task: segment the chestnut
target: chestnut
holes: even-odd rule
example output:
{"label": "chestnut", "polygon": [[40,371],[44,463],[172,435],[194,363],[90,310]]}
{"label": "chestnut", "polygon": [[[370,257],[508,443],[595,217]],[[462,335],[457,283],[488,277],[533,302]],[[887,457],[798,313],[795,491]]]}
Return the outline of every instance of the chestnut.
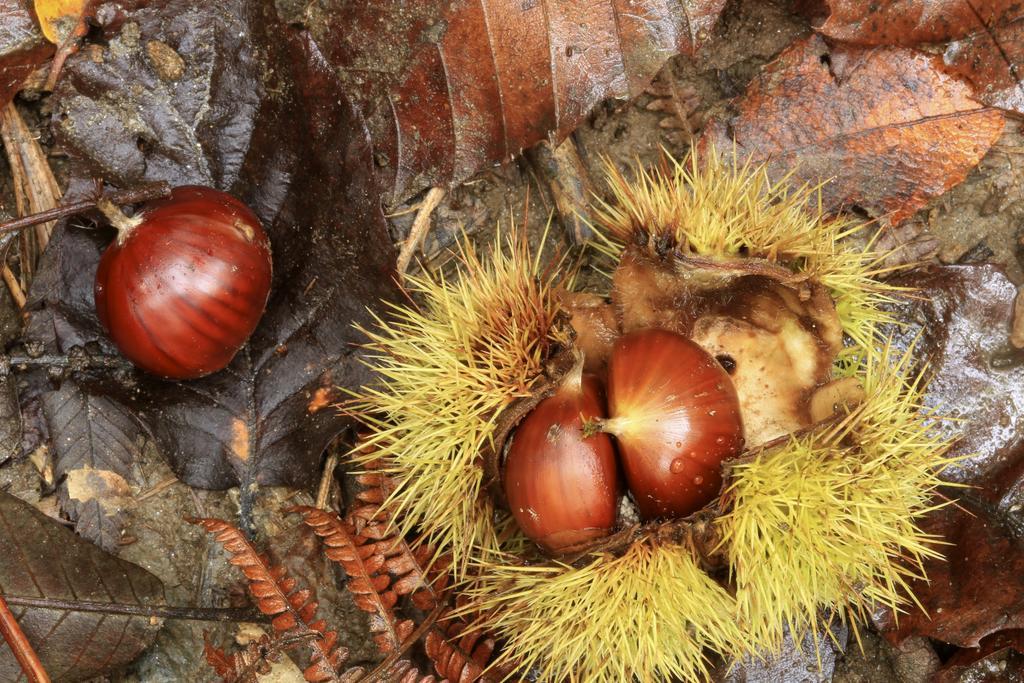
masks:
{"label": "chestnut", "polygon": [[207,187],[184,186],[173,189],[169,197],[146,205],[137,217],[127,218],[111,205],[100,206],[119,232],[100,260],[95,282],[95,303],[99,319],[120,352],[138,367],[165,378],[186,379],[201,377],[225,367],[251,335],[264,311],[271,286],[272,267],[270,245],[256,215],[233,196]]}
{"label": "chestnut", "polygon": [[686,516],[702,508],[718,494],[722,481],[720,466],[723,460],[736,456],[743,450],[744,438],[738,396],[728,374],[710,354],[686,337],[662,329],[645,329],[622,336],[613,344],[608,369],[608,419],[600,422],[600,429],[615,436],[627,483],[641,514],[646,519]]}
{"label": "chestnut", "polygon": [[615,526],[619,490],[617,461],[611,438],[601,432],[584,437],[584,421],[604,417],[603,394],[597,377],[582,374],[581,364],[570,372],[553,395],[541,401],[525,418],[513,433],[504,468],[504,488],[510,509],[523,533],[549,553],[563,553],[592,540],[608,535]]}

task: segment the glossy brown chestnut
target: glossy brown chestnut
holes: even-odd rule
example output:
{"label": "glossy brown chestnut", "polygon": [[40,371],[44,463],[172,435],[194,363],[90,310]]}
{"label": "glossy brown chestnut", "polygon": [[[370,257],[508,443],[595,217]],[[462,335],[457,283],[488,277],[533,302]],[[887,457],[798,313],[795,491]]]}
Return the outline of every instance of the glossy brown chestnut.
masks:
{"label": "glossy brown chestnut", "polygon": [[224,368],[251,335],[263,313],[270,290],[272,267],[269,242],[255,214],[236,198],[208,187],[185,186],[174,189],[169,197],[147,205],[137,217],[128,219],[105,210],[119,229],[118,238],[103,253],[96,276],[95,299],[99,319],[120,351],[137,366],[154,374],[173,379],[197,378]]}
{"label": "glossy brown chestnut", "polygon": [[601,432],[584,438],[582,421],[604,417],[603,398],[599,382],[593,375],[581,375],[580,367],[571,373],[556,393],[539,403],[518,426],[513,435],[504,469],[504,488],[513,516],[526,536],[551,553],[565,552],[588,541],[608,535],[615,526],[619,488],[616,456],[611,439]]}
{"label": "glossy brown chestnut", "polygon": [[628,486],[643,518],[681,517],[699,510],[717,495],[722,481],[720,467],[723,460],[736,456],[742,451],[744,440],[738,396],[728,375],[714,358],[691,340],[669,331],[649,329],[627,334],[616,341],[609,360],[608,390],[609,419],[603,422],[601,429],[615,435]]}

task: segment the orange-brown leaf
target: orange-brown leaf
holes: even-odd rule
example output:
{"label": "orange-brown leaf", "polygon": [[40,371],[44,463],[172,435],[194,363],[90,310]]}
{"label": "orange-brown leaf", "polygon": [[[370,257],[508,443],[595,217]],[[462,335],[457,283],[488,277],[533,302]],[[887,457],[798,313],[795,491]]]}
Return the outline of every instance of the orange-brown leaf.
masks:
{"label": "orange-brown leaf", "polygon": [[989,105],[1024,113],[1024,88],[1020,66],[1024,61],[1024,6],[1017,0],[883,0],[879,2],[864,2],[860,0],[830,0],[831,14],[819,31],[832,38],[864,45],[913,45],[950,41],[943,56],[947,69],[968,79],[973,85],[977,99]]}
{"label": "orange-brown leaf", "polygon": [[73,37],[80,37],[86,33],[86,21],[92,0],[34,0],[34,7],[42,32],[49,41],[58,45]]}
{"label": "orange-brown leaf", "polygon": [[777,177],[795,168],[796,181],[826,182],[822,189],[824,208],[832,212],[855,204],[876,215],[886,214],[897,224],[935,197],[962,181],[1001,134],[1005,122],[1001,112],[984,107],[972,99],[968,85],[945,73],[935,58],[904,48],[865,49],[841,45],[831,50],[820,37],[814,36],[794,43],[753,82],[737,105],[738,114],[728,122],[719,120],[708,126],[700,143],[705,149],[712,143],[720,150],[731,149],[734,137],[738,155],[768,162],[770,171]]}

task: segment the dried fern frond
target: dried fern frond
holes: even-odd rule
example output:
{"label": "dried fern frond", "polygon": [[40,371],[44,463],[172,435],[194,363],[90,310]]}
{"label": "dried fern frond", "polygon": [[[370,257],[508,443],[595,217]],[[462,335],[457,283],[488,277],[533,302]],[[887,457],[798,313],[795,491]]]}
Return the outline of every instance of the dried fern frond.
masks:
{"label": "dried fern frond", "polygon": [[247,580],[249,590],[259,610],[264,614],[273,618],[271,622],[276,638],[293,637],[303,639],[310,651],[310,664],[303,673],[306,680],[315,683],[350,680],[351,676],[339,674],[340,668],[348,658],[348,650],[337,646],[337,632],[328,628],[325,621],[316,619],[317,603],[310,599],[311,593],[308,589],[297,589],[296,581],[288,576],[285,567],[271,565],[249,542],[238,528],[222,520],[203,518],[187,520],[214,534],[214,538],[230,555],[229,562],[241,569]]}
{"label": "dried fern frond", "polygon": [[703,571],[687,549],[680,546],[637,542],[620,557],[600,556],[581,569],[557,563],[527,567],[506,556],[485,562],[476,580],[463,591],[472,609],[486,615],[486,627],[506,641],[496,665],[508,661],[521,662],[526,669],[537,668],[541,680],[605,682],[664,680],[704,681],[708,672],[708,652],[732,652],[742,645],[743,635],[735,623],[733,598]]}
{"label": "dried fern frond", "polygon": [[816,616],[821,608],[837,609],[846,615],[861,619],[877,605],[900,611],[912,600],[908,582],[923,575],[922,560],[940,556],[935,538],[916,526],[921,516],[943,504],[934,500],[940,470],[951,461],[944,456],[949,444],[935,423],[922,418],[921,378],[909,375],[910,351],[898,357],[889,345],[866,353],[858,372],[867,393],[866,401],[834,427],[793,438],[788,444],[734,467],[732,483],[725,494],[732,510],[718,520],[735,582],[738,621],[751,642],[770,649],[780,645],[787,626],[798,641],[808,629],[816,630]]}
{"label": "dried fern frond", "polygon": [[304,522],[323,540],[326,556],[339,564],[348,576],[347,587],[358,607],[370,615],[369,627],[374,641],[381,653],[387,655],[400,649],[416,628],[412,619],[398,619],[393,611],[399,596],[388,573],[382,570],[393,551],[395,540],[389,533],[378,539],[381,524],[364,527],[363,533],[357,534],[351,522],[343,521],[334,514],[312,507],[299,506],[288,510],[302,514]]}
{"label": "dried fern frond", "polygon": [[260,677],[271,672],[273,664],[279,661],[285,651],[304,644],[305,640],[313,634],[301,634],[293,637],[285,636],[272,639],[266,634],[249,642],[242,650],[228,653],[212,644],[204,632],[204,658],[220,678],[222,683],[256,683]]}
{"label": "dried fern frond", "polygon": [[445,621],[432,627],[426,636],[424,643],[426,653],[433,663],[438,674],[448,681],[480,681],[484,683],[496,683],[503,680],[500,675],[492,675],[488,670],[496,645],[495,640],[480,629],[470,629],[464,620],[448,616]]}
{"label": "dried fern frond", "polygon": [[513,232],[504,246],[496,242],[492,255],[482,260],[469,243],[463,244],[460,275],[454,279],[409,278],[410,295],[418,305],[393,305],[387,315],[376,320],[376,329],[363,331],[369,337],[370,362],[380,379],[376,386],[363,390],[348,407],[358,413],[371,430],[365,441],[372,451],[354,454],[357,463],[379,458],[396,487],[390,498],[404,534],[419,528],[439,550],[451,553],[457,575],[461,575],[475,549],[497,549],[498,543],[490,498],[482,496],[483,476],[478,460],[490,442],[497,414],[513,400],[528,395],[542,373],[543,364],[553,344],[565,341],[555,324],[557,308],[552,293],[555,273],[541,273],[538,257],[532,256],[524,238]]}
{"label": "dried fern frond", "polygon": [[384,503],[393,487],[388,477],[379,471],[380,460],[367,460],[367,471],[356,475],[357,490],[344,521],[334,514],[310,507],[292,507],[324,542],[327,557],[337,562],[349,577],[347,586],[359,607],[371,614],[370,627],[379,650],[384,654],[391,654],[412,634],[413,620],[398,620],[394,614],[399,596],[408,596],[416,607],[424,613],[440,609],[438,620],[430,624],[424,635],[424,648],[439,676],[446,680],[495,682],[501,678],[485,673],[494,652],[495,640],[477,630],[468,630],[465,621],[451,616],[446,589],[449,576],[446,556],[438,556],[432,547],[424,543],[410,546],[391,524]]}
{"label": "dried fern frond", "polygon": [[791,173],[773,183],[765,166],[726,160],[713,151],[703,159],[693,155],[679,161],[666,154],[662,166],[651,171],[637,165],[630,180],[610,162],[606,164],[612,201],[598,201],[595,231],[604,239],[598,248],[617,259],[624,244],[633,243],[639,234],[647,237],[651,243],[668,242],[675,245],[683,254],[726,258],[749,256],[779,263],[824,284],[832,294],[844,330],[859,347],[874,343],[870,336],[878,323],[893,321],[883,308],[901,288],[877,280],[896,268],[881,265],[889,252],[874,251],[872,239],[857,249],[848,238],[868,227],[845,218],[828,219],[817,201],[819,188],[806,185],[790,188]]}

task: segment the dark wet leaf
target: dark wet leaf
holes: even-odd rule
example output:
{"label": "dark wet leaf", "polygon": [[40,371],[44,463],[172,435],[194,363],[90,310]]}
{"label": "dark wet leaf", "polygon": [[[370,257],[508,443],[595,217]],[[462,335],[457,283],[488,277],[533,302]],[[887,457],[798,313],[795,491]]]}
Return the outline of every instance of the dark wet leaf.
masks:
{"label": "dark wet leaf", "polygon": [[59,390],[42,395],[43,411],[54,439],[54,473],[59,483],[62,510],[74,521],[77,532],[109,552],[115,552],[127,521],[127,512],[133,501],[129,484],[134,483],[133,464],[139,453],[135,442],[143,431],[137,420],[121,405],[105,397],[91,394],[72,381],[66,381]]}
{"label": "dark wet leaf", "polygon": [[1008,345],[1010,319],[1016,288],[995,265],[930,267],[900,278],[901,283],[921,289],[918,295],[899,310],[899,318],[909,324],[900,330],[897,342],[904,346],[921,333],[917,355],[931,379],[926,402],[935,410],[962,420],[947,425],[961,435],[952,454],[966,457],[946,471],[946,479],[972,485],[967,489],[948,489],[944,493],[959,500],[957,507],[948,507],[927,518],[922,527],[953,545],[945,549],[946,561],[929,561],[926,565],[929,582],[916,582],[912,588],[928,614],[912,609],[898,619],[898,628],[890,613],[883,621],[895,642],[912,635],[924,635],[964,647],[975,647],[986,635],[1009,628],[1024,628],[1024,354]]}
{"label": "dark wet leaf", "polygon": [[[123,613],[132,609],[164,604],[164,590],[159,580],[142,568],[109,555],[13,496],[0,491],[0,590],[53,681],[78,681],[100,676],[133,660],[156,636],[160,622],[147,615]],[[20,668],[7,646],[0,649],[0,681],[20,680]]]}
{"label": "dark wet leaf", "polygon": [[6,106],[21,87],[26,78],[54,52],[54,46],[47,42],[33,19],[30,0],[0,0],[0,107]]}
{"label": "dark wet leaf", "polygon": [[309,3],[308,16],[317,43],[353,93],[358,93],[370,124],[383,185],[397,200],[430,185],[454,185],[486,167],[515,155],[550,135],[556,142],[569,134],[596,104],[607,99],[639,95],[667,59],[678,53],[692,54],[707,39],[725,4],[724,0],[564,0],[560,2],[523,2],[519,0],[405,2],[390,0],[383,2],[337,2]]}
{"label": "dark wet leaf", "polygon": [[935,677],[933,683],[1024,683],[1024,630],[1010,630],[997,633],[983,639],[977,649],[963,649],[954,654],[945,664]]}
{"label": "dark wet leaf", "polygon": [[[173,383],[137,374],[130,377],[80,377],[81,383],[97,396],[109,396],[133,408],[152,432],[177,474],[190,485],[217,489],[241,484],[249,497],[255,484],[306,485],[317,476],[317,461],[326,443],[350,423],[330,406],[340,397],[336,387],[359,385],[369,377],[353,344],[361,340],[351,324],[368,319],[367,307],[396,294],[392,279],[393,255],[373,178],[367,129],[347,103],[331,71],[304,34],[279,24],[271,3],[235,1],[215,4],[161,3],[129,10],[106,48],[93,46],[68,61],[58,95],[58,134],[72,154],[79,185],[95,172],[124,185],[142,181],[203,182],[231,191],[251,205],[263,221],[273,246],[275,279],[266,314],[249,343],[226,370],[197,381]],[[109,349],[98,328],[91,295],[95,267],[107,233],[68,228],[54,238],[32,292],[35,307],[26,339],[65,353],[75,346],[94,341]],[[168,80],[145,47],[156,41],[170,47],[182,60],[181,78]]]}
{"label": "dark wet leaf", "polygon": [[829,47],[819,36],[812,36],[792,44],[754,80],[737,103],[737,115],[708,124],[701,142],[721,150],[731,150],[735,140],[737,154],[768,163],[769,170],[777,179],[792,171],[791,182],[824,183],[821,196],[826,210],[834,212],[857,204],[875,216],[887,215],[892,223],[899,223],[934,198],[962,181],[1004,130],[1003,114],[974,102],[969,86],[943,71],[937,59],[906,48],[865,49],[851,46]]}
{"label": "dark wet leaf", "polygon": [[21,452],[22,428],[22,417],[14,381],[9,378],[0,378],[0,465]]}

